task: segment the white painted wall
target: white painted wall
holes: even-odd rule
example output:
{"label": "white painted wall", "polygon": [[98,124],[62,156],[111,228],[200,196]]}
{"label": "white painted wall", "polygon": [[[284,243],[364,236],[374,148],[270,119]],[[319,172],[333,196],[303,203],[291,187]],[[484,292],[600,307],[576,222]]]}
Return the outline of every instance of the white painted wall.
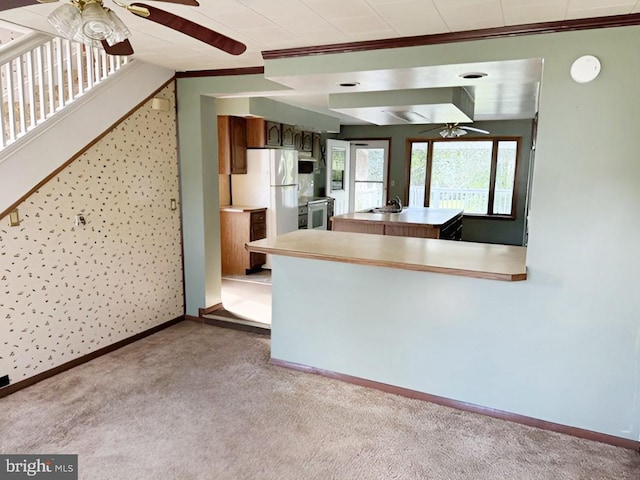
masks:
{"label": "white painted wall", "polygon": [[93,141],[152,93],[173,77],[174,71],[136,61],[132,61],[111,77],[71,104],[41,126],[30,132],[18,141],[0,152],[0,177],[2,184],[0,191],[0,212],[4,211],[54,171]]}

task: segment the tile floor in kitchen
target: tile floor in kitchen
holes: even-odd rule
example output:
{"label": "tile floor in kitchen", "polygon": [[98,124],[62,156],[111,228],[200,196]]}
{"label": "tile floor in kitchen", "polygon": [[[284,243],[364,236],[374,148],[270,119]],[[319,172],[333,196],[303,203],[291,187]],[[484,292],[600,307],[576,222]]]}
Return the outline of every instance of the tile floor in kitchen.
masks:
{"label": "tile floor in kitchen", "polygon": [[222,276],[222,282],[221,293],[224,310],[238,317],[238,322],[250,324],[256,323],[263,327],[271,324],[271,271],[266,269],[253,274],[241,276]]}

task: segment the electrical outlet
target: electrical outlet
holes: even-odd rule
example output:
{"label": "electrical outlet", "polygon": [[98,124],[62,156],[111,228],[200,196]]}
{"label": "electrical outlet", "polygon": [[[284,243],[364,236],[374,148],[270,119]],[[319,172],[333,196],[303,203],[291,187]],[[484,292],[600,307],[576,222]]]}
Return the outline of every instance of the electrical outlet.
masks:
{"label": "electrical outlet", "polygon": [[0,377],[0,388],[8,386],[10,384],[10,380],[8,375],[3,375],[5,376]]}

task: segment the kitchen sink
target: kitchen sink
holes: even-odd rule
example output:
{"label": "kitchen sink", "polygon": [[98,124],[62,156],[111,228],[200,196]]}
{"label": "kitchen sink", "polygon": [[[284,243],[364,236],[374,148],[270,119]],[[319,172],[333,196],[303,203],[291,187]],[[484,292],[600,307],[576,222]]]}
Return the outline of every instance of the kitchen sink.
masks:
{"label": "kitchen sink", "polygon": [[402,212],[403,208],[398,209],[396,206],[390,205],[386,205],[388,206],[380,207],[376,207],[371,209],[360,211],[363,213],[398,213]]}

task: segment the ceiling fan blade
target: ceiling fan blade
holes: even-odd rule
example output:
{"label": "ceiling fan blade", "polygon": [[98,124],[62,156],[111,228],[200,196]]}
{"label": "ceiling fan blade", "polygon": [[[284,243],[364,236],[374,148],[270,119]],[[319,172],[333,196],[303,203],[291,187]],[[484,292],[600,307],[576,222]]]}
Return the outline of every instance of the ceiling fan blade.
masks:
{"label": "ceiling fan blade", "polygon": [[156,1],[169,3],[180,4],[184,5],[197,7],[200,6],[199,2],[195,0],[154,0]]}
{"label": "ceiling fan blade", "polygon": [[171,13],[148,5],[137,3],[133,3],[130,7],[140,7],[149,11],[149,16],[143,16],[138,14],[133,10],[132,13],[170,28],[185,34],[233,55],[239,55],[245,52],[247,47],[244,44],[189,20]]}
{"label": "ceiling fan blade", "polygon": [[104,40],[101,42],[104,49],[106,53],[110,55],[121,56],[125,56],[132,55],[134,52],[131,44],[128,39],[121,42],[111,46]]}
{"label": "ceiling fan blade", "polygon": [[438,127],[433,128],[423,131],[417,133],[419,134],[426,134],[435,131],[441,130],[444,127],[440,126]]}
{"label": "ceiling fan blade", "polygon": [[460,128],[466,130],[484,134],[489,134],[490,132],[488,131],[472,127],[464,126],[460,126],[457,128]]}
{"label": "ceiling fan blade", "polygon": [[51,3],[59,1],[57,0],[3,0],[0,4],[0,11],[8,10],[21,7],[43,3]]}

